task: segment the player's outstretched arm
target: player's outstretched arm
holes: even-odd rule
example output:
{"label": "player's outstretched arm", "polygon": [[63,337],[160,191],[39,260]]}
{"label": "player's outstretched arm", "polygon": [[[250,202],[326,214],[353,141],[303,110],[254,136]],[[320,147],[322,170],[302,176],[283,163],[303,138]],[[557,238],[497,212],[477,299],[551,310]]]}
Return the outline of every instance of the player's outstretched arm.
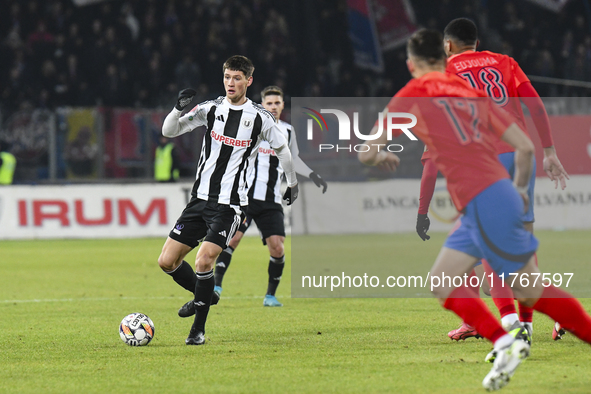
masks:
{"label": "player's outstretched arm", "polygon": [[[387,133],[381,133],[383,134],[370,145],[370,148],[367,152],[358,152],[358,159],[361,163],[372,166],[376,166],[391,171],[395,171],[400,162],[399,157],[394,153],[384,150],[383,148],[387,143]],[[378,132],[378,127],[376,124],[372,129],[370,134],[374,134]]]}
{"label": "player's outstretched arm", "polygon": [[[195,116],[188,116],[187,121],[183,121],[181,116],[183,111],[191,102],[196,93],[194,89],[185,89],[179,92],[175,106],[171,112],[166,117],[163,123],[162,130],[162,134],[166,137],[172,138],[190,131],[192,130],[192,126],[188,122],[192,122]],[[195,127],[201,125],[196,122]],[[198,122],[198,118],[196,115],[195,117]]]}
{"label": "player's outstretched arm", "polygon": [[299,192],[297,181],[296,173],[294,169],[292,158],[290,151],[286,143],[278,148],[273,148],[276,154],[281,166],[284,170],[284,171],[288,185],[286,192],[284,194],[283,198],[289,206],[297,199]]}
{"label": "player's outstretched arm", "polygon": [[314,171],[300,158],[299,153],[299,149],[295,132],[292,129],[292,136],[289,143],[290,150],[296,173],[305,176],[309,177],[314,183],[318,187],[323,189],[322,193],[326,192],[328,185],[321,176]]}
{"label": "player's outstretched arm", "polygon": [[554,146],[550,146],[552,147],[542,149],[544,150],[543,168],[546,173],[551,180],[555,182],[555,189],[557,188],[559,183],[563,191],[566,187],[566,180],[570,179],[568,175],[557,156]]}
{"label": "player's outstretched arm", "polygon": [[328,186],[326,182],[320,175],[315,172],[310,172],[309,177],[314,183],[317,187],[322,188],[322,192],[323,194],[327,191]]}
{"label": "player's outstretched arm", "polygon": [[430,221],[427,215],[429,206],[433,196],[437,177],[438,170],[434,162],[429,158],[423,159],[423,170],[421,179],[419,203],[419,207],[417,219],[416,230],[420,238],[424,241],[430,239],[430,235],[427,235],[430,225]]}
{"label": "player's outstretched arm", "polygon": [[569,177],[557,156],[552,137],[548,116],[543,103],[536,91],[533,87],[530,82],[524,82],[518,86],[518,93],[521,100],[527,107],[538,132],[544,151],[544,155],[543,166],[544,170],[550,179],[555,182],[555,188],[557,188],[559,181],[563,191],[566,187],[566,181]]}

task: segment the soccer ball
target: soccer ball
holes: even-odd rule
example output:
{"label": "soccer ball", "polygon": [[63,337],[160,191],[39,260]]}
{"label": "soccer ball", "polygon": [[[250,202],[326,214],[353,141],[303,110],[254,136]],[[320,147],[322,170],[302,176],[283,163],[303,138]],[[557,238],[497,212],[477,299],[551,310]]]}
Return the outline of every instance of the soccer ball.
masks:
{"label": "soccer ball", "polygon": [[155,329],[153,322],[147,315],[140,313],[133,313],[126,316],[122,321],[119,327],[119,333],[122,340],[129,346],[143,346],[148,344],[154,337]]}

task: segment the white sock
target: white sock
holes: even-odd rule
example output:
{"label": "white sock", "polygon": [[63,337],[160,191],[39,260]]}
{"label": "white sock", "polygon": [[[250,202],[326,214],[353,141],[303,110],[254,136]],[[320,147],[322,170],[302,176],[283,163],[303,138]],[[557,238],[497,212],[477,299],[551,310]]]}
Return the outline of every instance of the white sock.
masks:
{"label": "white sock", "polygon": [[502,325],[506,330],[510,328],[514,323],[519,321],[519,318],[517,313],[511,313],[501,318],[501,321]]}
{"label": "white sock", "polygon": [[529,331],[527,332],[533,333],[533,323],[531,322],[527,322],[523,323],[524,327]]}

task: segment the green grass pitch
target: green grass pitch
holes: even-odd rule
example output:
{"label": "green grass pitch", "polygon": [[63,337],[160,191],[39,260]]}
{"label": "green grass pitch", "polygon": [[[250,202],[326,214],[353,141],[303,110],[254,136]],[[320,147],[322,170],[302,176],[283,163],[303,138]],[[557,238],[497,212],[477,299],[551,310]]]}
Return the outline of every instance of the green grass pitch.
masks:
{"label": "green grass pitch", "polygon": [[[263,308],[268,254],[258,239],[248,237],[236,252],[225,280],[221,303],[211,309],[204,346],[187,346],[183,344],[193,319],[180,319],[175,312],[190,296],[160,270],[156,263],[164,239],[26,241],[0,241],[0,393],[112,393],[116,392],[173,393],[482,393],[481,381],[491,367],[482,361],[492,346],[483,340],[469,340],[459,343],[451,342],[445,334],[460,322],[452,313],[442,309],[435,299],[383,298],[345,299],[291,299],[289,260],[277,294],[284,308]],[[531,356],[517,371],[504,393],[589,393],[591,385],[591,348],[570,335],[556,343],[551,340],[552,321],[538,313],[534,318],[534,342]],[[541,241],[540,264],[582,265],[588,263],[591,231],[537,232]],[[118,326],[122,318],[130,312],[144,312],[155,322],[155,339],[147,347],[129,348],[119,339]],[[416,259],[434,259],[446,235],[435,233],[429,242],[421,242],[415,234],[378,235],[384,242]],[[582,299],[584,307],[591,312],[591,299]],[[364,238],[377,236],[357,236],[354,241],[363,244]],[[194,251],[187,260],[194,262]]]}

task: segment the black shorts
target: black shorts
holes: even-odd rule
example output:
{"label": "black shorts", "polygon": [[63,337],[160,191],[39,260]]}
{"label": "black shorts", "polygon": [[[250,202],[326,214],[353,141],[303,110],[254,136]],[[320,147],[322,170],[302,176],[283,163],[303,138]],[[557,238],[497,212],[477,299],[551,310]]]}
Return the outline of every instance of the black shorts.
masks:
{"label": "black shorts", "polygon": [[252,220],[254,220],[261,235],[263,244],[266,244],[266,239],[272,235],[276,235],[285,237],[284,215],[282,206],[279,204],[256,200],[251,198],[246,212],[246,216],[241,225],[239,231],[246,232]]}
{"label": "black shorts", "polygon": [[169,237],[179,242],[194,248],[202,241],[206,241],[214,243],[224,249],[227,245],[234,235],[241,221],[241,212],[240,207],[236,207],[215,202],[202,200],[193,197],[187,205],[178,219],[174,227],[169,233]]}

